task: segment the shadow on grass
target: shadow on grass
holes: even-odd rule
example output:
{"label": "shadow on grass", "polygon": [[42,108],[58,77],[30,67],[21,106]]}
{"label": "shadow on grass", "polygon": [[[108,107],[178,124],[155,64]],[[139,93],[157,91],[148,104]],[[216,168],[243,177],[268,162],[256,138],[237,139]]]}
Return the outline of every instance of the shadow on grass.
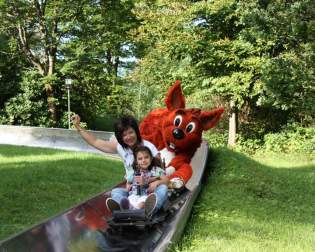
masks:
{"label": "shadow on grass", "polygon": [[1,204],[0,209],[0,221],[1,225],[0,232],[0,241],[8,236],[66,209],[100,192],[110,188],[122,180],[124,170],[121,162],[102,158],[95,158],[91,157],[84,160],[78,160],[74,158],[65,159],[65,160],[29,162],[7,163],[2,162],[0,169],[0,200]]}

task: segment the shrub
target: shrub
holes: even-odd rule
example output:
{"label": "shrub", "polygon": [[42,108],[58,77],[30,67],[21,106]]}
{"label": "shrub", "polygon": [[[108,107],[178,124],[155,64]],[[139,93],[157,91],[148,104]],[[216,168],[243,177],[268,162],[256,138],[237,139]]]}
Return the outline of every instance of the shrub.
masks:
{"label": "shrub", "polygon": [[305,128],[301,127],[296,124],[289,124],[279,133],[274,133],[266,134],[264,138],[264,147],[267,151],[276,152],[285,152],[287,153],[294,152],[315,153],[315,128]]}
{"label": "shrub", "polygon": [[300,126],[296,123],[291,123],[282,128],[280,132],[273,133],[269,133],[265,134],[262,138],[246,138],[243,136],[238,135],[237,141],[237,145],[236,149],[240,151],[252,154],[258,151],[263,152],[286,153],[298,152],[302,153],[315,153],[315,128],[313,127],[305,128]]}
{"label": "shrub", "polygon": [[45,96],[39,74],[35,71],[25,71],[23,77],[21,84],[21,90],[18,94],[7,101],[3,110],[0,116],[0,123],[3,124],[17,125],[32,126],[50,126],[52,123],[49,117],[47,109],[47,104]]}
{"label": "shrub", "polygon": [[114,131],[114,122],[117,121],[118,117],[117,115],[113,115],[107,114],[109,115],[105,115],[96,117],[94,121],[92,121],[90,127],[95,130],[108,131]]}
{"label": "shrub", "polygon": [[203,135],[203,137],[208,143],[211,148],[224,147],[228,146],[227,145],[228,139],[228,132],[226,131],[213,130],[211,131],[205,132]]}
{"label": "shrub", "polygon": [[[240,134],[237,135],[237,143],[234,150],[250,154],[254,154],[258,152],[262,152],[287,153],[304,153],[315,154],[315,127],[311,127],[305,128],[296,123],[290,123],[281,129],[281,131],[273,133],[269,133],[259,136],[248,135]],[[221,130],[214,130],[205,133],[203,137],[208,141],[210,147],[222,147],[227,145],[228,139],[228,130],[219,129]]]}
{"label": "shrub", "polygon": [[250,154],[253,154],[257,152],[258,151],[263,149],[263,140],[259,138],[247,138],[247,139],[240,135],[237,135],[237,141],[236,150]]}

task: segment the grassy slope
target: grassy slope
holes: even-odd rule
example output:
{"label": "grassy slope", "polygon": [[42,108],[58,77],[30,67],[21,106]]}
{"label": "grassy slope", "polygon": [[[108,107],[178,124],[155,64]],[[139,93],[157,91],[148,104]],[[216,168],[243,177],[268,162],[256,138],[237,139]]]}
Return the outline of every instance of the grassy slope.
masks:
{"label": "grassy slope", "polygon": [[315,251],[315,156],[297,155],[268,155],[251,158],[236,152],[222,148],[211,153],[209,165],[213,170],[207,174],[208,179],[205,183],[201,194],[193,210],[193,214],[187,226],[186,232],[179,245],[173,247],[172,251]]}
{"label": "grassy slope", "polygon": [[[222,148],[210,153],[208,174],[199,198],[194,207],[192,216],[180,244],[171,250],[178,251],[315,251],[315,217],[314,213],[315,197],[315,156],[295,155],[274,155],[258,156],[253,159],[242,154]],[[115,169],[122,163],[112,160],[105,160],[103,156],[34,148],[20,148],[9,146],[0,146],[0,239],[54,214],[81,201],[86,198],[115,184],[121,179],[123,171],[122,167]]]}
{"label": "grassy slope", "polygon": [[80,202],[87,198],[113,186],[122,179],[123,173],[122,163],[116,160],[110,159],[105,159],[103,156],[76,152],[69,152],[39,148],[31,148],[0,145],[0,240],[12,234],[22,230],[32,225]]}

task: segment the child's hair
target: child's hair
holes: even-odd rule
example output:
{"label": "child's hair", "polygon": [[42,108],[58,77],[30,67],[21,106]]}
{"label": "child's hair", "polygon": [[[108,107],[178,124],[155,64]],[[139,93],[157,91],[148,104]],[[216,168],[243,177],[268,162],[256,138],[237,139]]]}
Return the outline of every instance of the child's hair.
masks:
{"label": "child's hair", "polygon": [[161,164],[160,160],[155,157],[154,158],[151,151],[148,147],[144,146],[139,146],[135,148],[133,152],[134,156],[133,168],[135,172],[136,171],[138,170],[137,160],[137,156],[139,152],[145,152],[149,154],[152,160],[151,163],[148,168],[149,172],[154,166],[161,166]]}

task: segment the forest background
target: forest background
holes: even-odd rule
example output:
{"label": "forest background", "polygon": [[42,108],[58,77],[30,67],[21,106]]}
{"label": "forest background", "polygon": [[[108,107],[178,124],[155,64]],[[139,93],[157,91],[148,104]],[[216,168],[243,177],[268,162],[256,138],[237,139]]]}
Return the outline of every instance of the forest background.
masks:
{"label": "forest background", "polygon": [[111,130],[113,120],[123,114],[132,114],[139,120],[154,108],[165,106],[163,102],[167,90],[176,79],[181,80],[187,106],[209,109],[221,106],[225,108],[225,113],[219,125],[206,136],[212,146],[226,145],[228,137],[236,133],[236,147],[248,152],[262,151],[315,153],[315,2],[310,0],[289,1],[249,0],[245,1],[227,0],[198,1],[138,0],[32,0],[0,0],[0,124],[67,128],[67,92],[64,80],[70,77],[73,81],[71,91],[71,112],[80,114],[88,129]]}

